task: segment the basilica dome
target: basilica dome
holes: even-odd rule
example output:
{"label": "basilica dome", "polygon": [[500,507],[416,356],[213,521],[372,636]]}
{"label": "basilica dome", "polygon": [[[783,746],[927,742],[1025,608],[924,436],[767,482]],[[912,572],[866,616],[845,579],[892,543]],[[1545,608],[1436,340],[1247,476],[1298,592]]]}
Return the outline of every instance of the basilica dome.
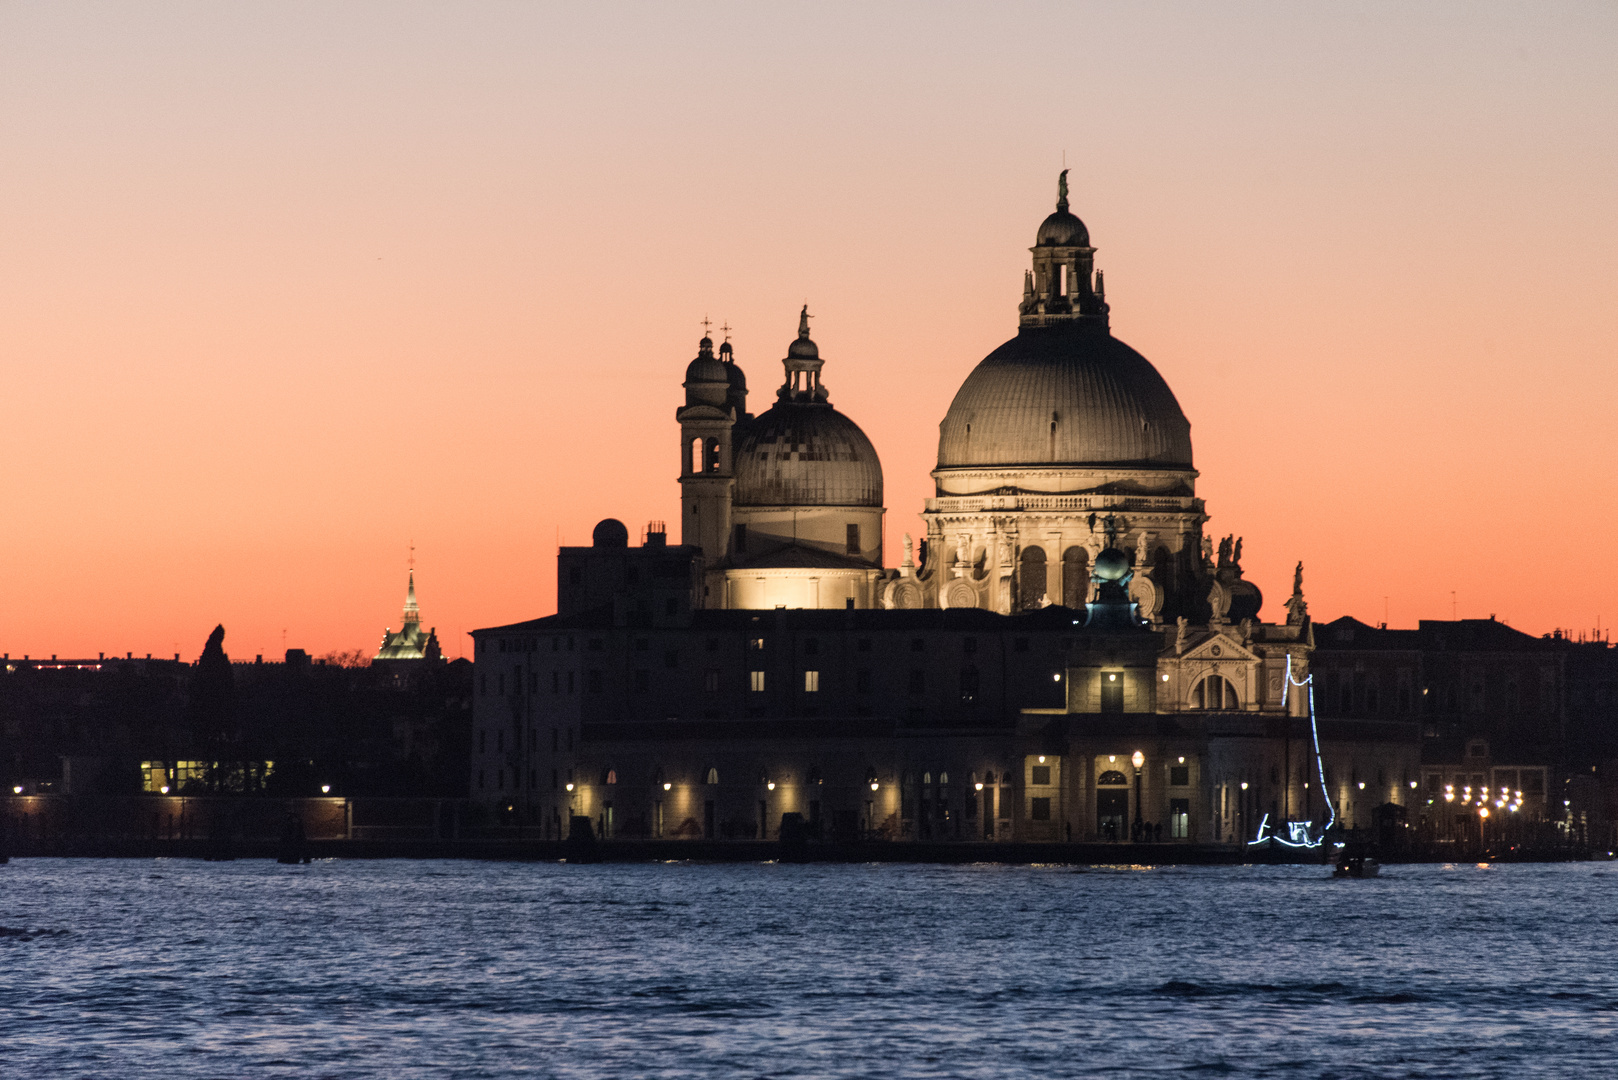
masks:
{"label": "basilica dome", "polygon": [[964,381],[940,426],[938,469],[996,466],[1111,466],[1153,468],[1191,468],[1190,425],[1166,382],[1148,360],[1112,336],[1103,321],[1076,320],[1045,325],[1024,325],[1016,336],[986,357]]}
{"label": "basilica dome", "polygon": [[881,466],[873,445],[857,424],[826,403],[781,401],[737,430],[734,446],[735,504],[742,506],[882,506],[883,484]]}

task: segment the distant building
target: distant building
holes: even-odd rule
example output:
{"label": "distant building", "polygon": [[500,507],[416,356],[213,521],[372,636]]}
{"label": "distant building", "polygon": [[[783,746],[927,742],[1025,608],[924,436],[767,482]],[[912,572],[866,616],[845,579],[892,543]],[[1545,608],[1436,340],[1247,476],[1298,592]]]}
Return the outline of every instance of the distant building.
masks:
{"label": "distant building", "polygon": [[443,659],[435,628],[423,632],[420,623],[420,614],[411,570],[409,576],[406,602],[403,612],[401,629],[397,632],[385,628],[380,649],[372,661],[372,666],[387,669],[397,682],[409,678],[411,672],[425,664],[440,664]]}

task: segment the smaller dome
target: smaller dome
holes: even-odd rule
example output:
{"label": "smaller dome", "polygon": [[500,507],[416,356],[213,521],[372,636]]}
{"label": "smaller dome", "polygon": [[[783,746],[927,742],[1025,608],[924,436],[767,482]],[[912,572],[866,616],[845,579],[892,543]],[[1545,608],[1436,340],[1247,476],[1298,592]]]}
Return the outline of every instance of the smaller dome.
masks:
{"label": "smaller dome", "polygon": [[882,466],[873,445],[853,421],[826,404],[780,401],[756,419],[738,427],[734,446],[735,506],[882,506]]}
{"label": "smaller dome", "polygon": [[818,359],[818,348],[812,340],[806,337],[801,337],[790,343],[788,351],[788,358],[797,359]]}
{"label": "smaller dome", "polygon": [[1119,582],[1130,573],[1127,555],[1115,548],[1107,548],[1097,555],[1093,568],[1093,575],[1099,582]]}
{"label": "smaller dome", "polygon": [[1081,247],[1090,247],[1087,227],[1079,218],[1064,207],[1049,215],[1042,223],[1037,232],[1036,246]]}
{"label": "smaller dome", "polygon": [[629,539],[627,527],[620,520],[609,518],[603,520],[596,525],[592,534],[592,545],[599,548],[627,548]]}
{"label": "smaller dome", "polygon": [[730,378],[726,364],[715,356],[711,339],[704,337],[699,344],[699,353],[689,364],[686,371],[685,380],[687,384],[696,382],[724,384],[728,383]]}

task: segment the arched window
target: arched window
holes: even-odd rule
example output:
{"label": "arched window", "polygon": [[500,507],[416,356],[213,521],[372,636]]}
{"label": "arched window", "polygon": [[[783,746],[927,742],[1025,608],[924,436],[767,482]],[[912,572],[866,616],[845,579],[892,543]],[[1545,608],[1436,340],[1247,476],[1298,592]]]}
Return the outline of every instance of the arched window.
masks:
{"label": "arched window", "polygon": [[1023,549],[1021,554],[1019,580],[1020,586],[1020,607],[1024,609],[1037,608],[1047,597],[1047,575],[1046,556],[1042,547],[1032,546]]}
{"label": "arched window", "polygon": [[1109,770],[1102,773],[1097,780],[1098,786],[1128,786],[1128,780],[1121,771],[1113,770]]}
{"label": "arched window", "polygon": [[704,440],[700,436],[692,439],[689,445],[687,468],[688,473],[700,473],[704,471],[703,450]]}
{"label": "arched window", "polygon": [[704,459],[704,472],[717,472],[720,468],[720,442],[718,438],[710,437],[707,441]]}
{"label": "arched window", "polygon": [[1088,553],[1084,548],[1075,546],[1068,548],[1062,555],[1062,604],[1070,608],[1080,608],[1087,602],[1089,577],[1088,561]]}
{"label": "arched window", "polygon": [[983,783],[986,785],[991,785],[995,783],[995,773],[992,771],[987,771],[984,775]]}
{"label": "arched window", "polygon": [[1193,688],[1190,704],[1191,710],[1226,711],[1240,709],[1240,701],[1232,684],[1222,676],[1210,675],[1202,680]]}
{"label": "arched window", "polygon": [[705,781],[706,785],[717,785],[719,781],[716,767],[711,767],[706,770]]}
{"label": "arched window", "polygon": [[608,785],[615,785],[617,782],[617,775],[614,769],[607,770],[604,782]]}

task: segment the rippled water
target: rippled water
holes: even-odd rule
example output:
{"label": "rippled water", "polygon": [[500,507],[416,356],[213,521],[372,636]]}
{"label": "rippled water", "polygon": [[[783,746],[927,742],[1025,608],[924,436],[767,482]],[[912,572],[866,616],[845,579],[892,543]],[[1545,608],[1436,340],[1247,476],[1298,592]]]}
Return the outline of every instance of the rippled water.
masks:
{"label": "rippled water", "polygon": [[25,859],[0,867],[0,1075],[693,1077],[1213,1075],[1311,1077],[1597,1077],[1618,1075],[1618,873],[1607,864],[1388,867],[1380,880],[1330,881],[1322,867],[1103,869],[986,866],[596,865],[330,861],[299,868],[252,862]]}

